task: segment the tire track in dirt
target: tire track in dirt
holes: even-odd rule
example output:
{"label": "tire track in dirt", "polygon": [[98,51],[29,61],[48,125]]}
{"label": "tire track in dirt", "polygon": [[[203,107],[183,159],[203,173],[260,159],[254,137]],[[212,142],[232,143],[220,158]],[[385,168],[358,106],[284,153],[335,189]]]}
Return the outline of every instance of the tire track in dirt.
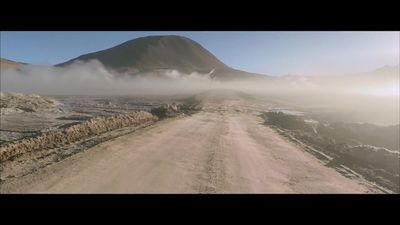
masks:
{"label": "tire track in dirt", "polygon": [[214,122],[216,122],[214,131],[216,135],[213,136],[209,143],[207,143],[204,147],[207,151],[207,156],[204,163],[203,163],[198,167],[200,172],[196,177],[195,184],[194,182],[193,189],[198,193],[217,193],[224,188],[225,181],[226,177],[225,166],[222,137],[221,133],[226,129],[226,119],[223,114],[212,114]]}

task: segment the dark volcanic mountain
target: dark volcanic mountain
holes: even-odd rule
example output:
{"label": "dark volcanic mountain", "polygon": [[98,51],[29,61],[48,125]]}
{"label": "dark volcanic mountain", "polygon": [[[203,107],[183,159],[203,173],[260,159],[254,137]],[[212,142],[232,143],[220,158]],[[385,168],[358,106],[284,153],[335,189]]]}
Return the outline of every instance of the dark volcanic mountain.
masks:
{"label": "dark volcanic mountain", "polygon": [[78,60],[82,61],[97,60],[108,68],[122,72],[129,72],[133,74],[136,72],[148,72],[172,69],[187,73],[194,72],[205,73],[209,73],[214,70],[211,76],[223,79],[236,78],[259,77],[259,75],[233,69],[226,65],[198,43],[188,38],[179,36],[172,35],[170,36],[149,36],[131,40],[114,47],[100,51],[83,55],[56,66],[64,66],[72,63]]}

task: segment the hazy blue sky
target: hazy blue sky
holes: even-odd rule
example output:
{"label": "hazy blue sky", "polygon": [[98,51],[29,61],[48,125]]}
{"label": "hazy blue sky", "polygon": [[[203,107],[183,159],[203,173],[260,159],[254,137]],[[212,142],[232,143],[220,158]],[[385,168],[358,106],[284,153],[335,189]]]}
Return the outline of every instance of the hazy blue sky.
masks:
{"label": "hazy blue sky", "polygon": [[351,73],[371,70],[386,65],[394,65],[399,63],[399,32],[1,32],[1,57],[12,60],[36,64],[57,64],[86,53],[92,52],[108,48],[134,38],[150,35],[159,35],[174,34],[188,37],[198,42],[228,65],[237,69],[273,75],[292,74],[316,74],[339,73]]}

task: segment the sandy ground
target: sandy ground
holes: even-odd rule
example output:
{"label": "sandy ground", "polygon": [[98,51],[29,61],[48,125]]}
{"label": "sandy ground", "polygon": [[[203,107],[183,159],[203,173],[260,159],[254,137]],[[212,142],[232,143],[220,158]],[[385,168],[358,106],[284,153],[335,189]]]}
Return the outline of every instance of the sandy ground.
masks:
{"label": "sandy ground", "polygon": [[98,145],[89,150],[75,155],[59,163],[27,176],[8,188],[3,187],[7,192],[32,193],[367,193],[372,191],[359,181],[347,178],[284,138],[270,128],[264,125],[262,119],[256,115],[262,106],[250,105],[250,101],[227,99],[206,102],[202,111],[191,116],[165,120],[133,133]]}

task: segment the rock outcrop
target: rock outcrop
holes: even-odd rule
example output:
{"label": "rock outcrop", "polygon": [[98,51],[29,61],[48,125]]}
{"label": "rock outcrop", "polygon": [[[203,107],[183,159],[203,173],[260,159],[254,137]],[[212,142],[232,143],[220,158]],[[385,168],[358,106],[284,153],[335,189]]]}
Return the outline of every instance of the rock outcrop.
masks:
{"label": "rock outcrop", "polygon": [[151,109],[151,113],[161,119],[174,117],[178,115],[183,114],[189,115],[198,111],[201,107],[198,101],[190,100],[193,101],[187,100],[187,103],[181,104],[166,104],[156,108]]}
{"label": "rock outcrop", "polygon": [[171,117],[173,117],[179,114],[179,110],[177,105],[173,104],[165,104],[165,105],[155,108],[154,107],[151,111],[151,113],[155,115],[161,119]]}

